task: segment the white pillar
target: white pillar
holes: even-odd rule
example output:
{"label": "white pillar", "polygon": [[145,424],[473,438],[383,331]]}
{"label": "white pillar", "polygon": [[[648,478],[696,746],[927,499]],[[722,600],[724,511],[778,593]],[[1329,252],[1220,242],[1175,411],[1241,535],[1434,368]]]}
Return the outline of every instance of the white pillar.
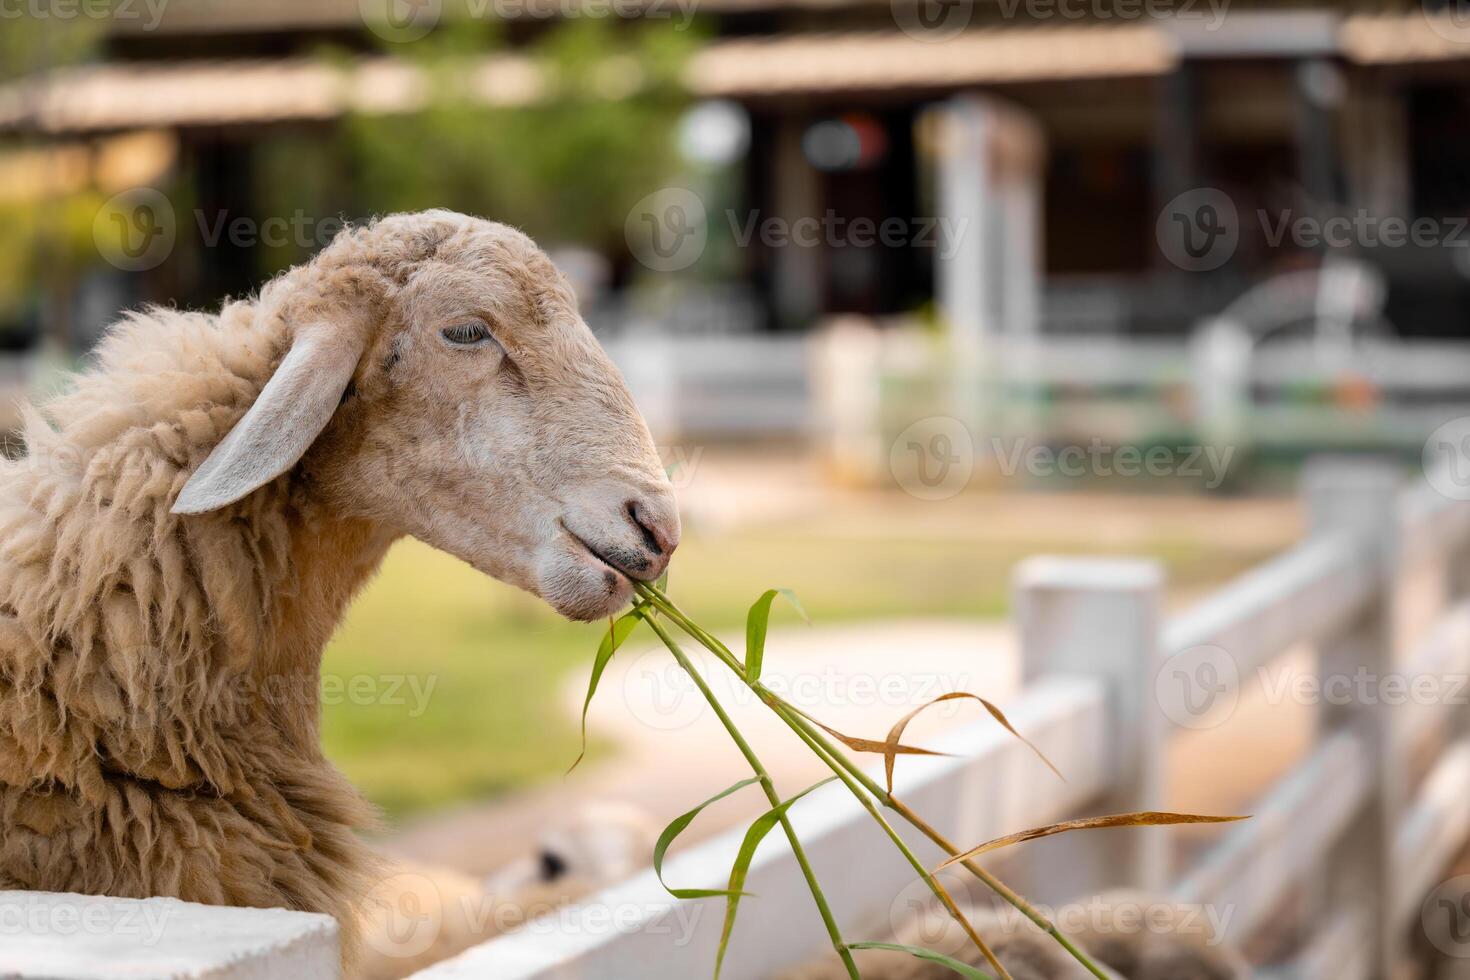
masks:
{"label": "white pillar", "polygon": [[1237,321],[1225,316],[1202,322],[1190,339],[1191,376],[1197,425],[1203,441],[1220,448],[1239,447],[1248,436],[1246,428],[1251,401],[1250,376],[1253,341],[1245,327]]}
{"label": "white pillar", "polygon": [[937,187],[938,213],[958,232],[948,257],[935,255],[936,296],[957,355],[977,361],[985,337],[996,332],[997,298],[989,288],[993,278],[988,230],[996,221],[996,203],[991,192],[991,143],[995,120],[987,101],[973,96],[955,96],[941,110],[941,129]]}
{"label": "white pillar", "polygon": [[[1138,559],[1084,559],[1042,556],[1026,560],[1017,568],[1015,606],[1020,633],[1024,684],[1050,673],[1080,674],[1103,679],[1109,688],[1109,748],[1113,761],[1108,777],[1109,793],[1089,810],[1094,814],[1161,808],[1165,719],[1155,694],[1155,676],[1160,666],[1161,599],[1164,575],[1158,562]],[[1110,831],[1105,839],[1082,834],[1029,844],[1031,875],[1043,892],[1063,884],[1068,894],[1038,894],[1042,901],[1065,900],[1111,888],[1128,886],[1162,893],[1169,871],[1167,833],[1154,828]]]}
{"label": "white pillar", "polygon": [[949,332],[955,415],[976,429],[983,427],[985,403],[982,397],[994,337],[1028,337],[1036,331],[1039,305],[1041,245],[1040,182],[1043,145],[1039,129],[1023,110],[991,98],[963,94],[946,102],[939,110],[937,188],[938,214],[950,230],[941,240],[948,246],[935,255],[935,298]]}
{"label": "white pillar", "polygon": [[[1357,559],[1376,572],[1381,588],[1360,614],[1318,645],[1319,675],[1325,685],[1331,677],[1357,678],[1359,669],[1380,682],[1397,669],[1393,632],[1399,534],[1398,502],[1402,476],[1392,463],[1350,458],[1323,458],[1310,461],[1304,473],[1303,491],[1313,533],[1351,531],[1363,545]],[[1325,729],[1351,728],[1360,734],[1368,756],[1362,761],[1371,775],[1367,803],[1326,860],[1326,894],[1321,896],[1327,907],[1364,909],[1373,927],[1370,973],[1378,977],[1394,977],[1402,943],[1402,932],[1395,918],[1396,903],[1393,846],[1404,806],[1405,788],[1394,715],[1380,697],[1334,705],[1324,698],[1319,724]]]}

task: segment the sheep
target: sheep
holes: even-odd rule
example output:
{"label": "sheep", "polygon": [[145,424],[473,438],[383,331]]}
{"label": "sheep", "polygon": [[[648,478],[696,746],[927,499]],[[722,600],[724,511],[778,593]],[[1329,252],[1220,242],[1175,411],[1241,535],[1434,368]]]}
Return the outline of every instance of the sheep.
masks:
{"label": "sheep", "polygon": [[[1135,892],[1117,891],[1068,907],[1064,928],[1071,940],[1121,980],[1245,980],[1252,975],[1249,966],[1237,952],[1222,942],[1206,918],[1193,909]],[[972,923],[1015,980],[1084,980],[1092,975],[1039,928],[1014,912],[998,913],[987,908],[970,916]],[[944,911],[930,907],[900,929],[897,942],[935,949],[985,969],[984,960],[960,928]],[[951,980],[956,975],[948,968],[901,953],[885,951],[861,951],[855,954],[864,980]],[[830,955],[787,974],[782,980],[839,980],[848,974],[835,957]]]}
{"label": "sheep", "polygon": [[680,538],[675,499],[649,434],[620,376],[579,316],[569,287],[529,237],[502,225],[445,211],[392,216],[343,231],[313,259],[211,315],[150,308],[114,325],[70,390],[24,412],[24,457],[0,461],[0,887],[327,912],[341,924],[347,958],[356,944],[358,908],[379,865],[357,832],[374,825],[374,811],[323,756],[319,743],[319,667],[323,646],[394,540],[409,534],[535,595],[572,620],[600,620],[628,602],[633,582],[659,576]]}
{"label": "sheep", "polygon": [[647,815],[633,806],[605,801],[581,803],[571,814],[551,818],[532,853],[483,879],[405,859],[394,860],[391,874],[372,892],[363,907],[364,957],[353,980],[397,980],[486,940],[565,907],[588,894],[619,881],[651,863],[657,832]]}

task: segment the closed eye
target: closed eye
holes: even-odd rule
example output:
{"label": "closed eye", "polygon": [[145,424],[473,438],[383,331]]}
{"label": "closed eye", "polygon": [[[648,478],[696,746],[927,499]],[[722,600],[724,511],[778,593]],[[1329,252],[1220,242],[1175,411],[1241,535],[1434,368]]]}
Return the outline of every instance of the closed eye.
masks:
{"label": "closed eye", "polygon": [[445,328],[441,332],[441,336],[452,345],[463,347],[473,347],[496,343],[487,325],[478,319],[455,324]]}

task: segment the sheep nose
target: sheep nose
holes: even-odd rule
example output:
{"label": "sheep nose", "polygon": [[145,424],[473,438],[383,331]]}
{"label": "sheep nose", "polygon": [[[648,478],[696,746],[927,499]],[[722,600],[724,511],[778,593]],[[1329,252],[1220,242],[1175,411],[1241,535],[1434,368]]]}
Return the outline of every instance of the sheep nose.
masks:
{"label": "sheep nose", "polygon": [[680,542],[680,524],[676,508],[671,505],[659,506],[648,501],[635,499],[627,502],[626,509],[629,518],[641,534],[645,548],[657,559],[655,563],[662,572]]}

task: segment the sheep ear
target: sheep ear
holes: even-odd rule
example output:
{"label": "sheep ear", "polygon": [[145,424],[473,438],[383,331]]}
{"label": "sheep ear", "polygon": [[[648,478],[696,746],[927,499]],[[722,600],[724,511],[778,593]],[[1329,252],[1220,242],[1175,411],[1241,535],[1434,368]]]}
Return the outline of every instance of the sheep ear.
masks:
{"label": "sheep ear", "polygon": [[290,469],[298,461],[329,422],[351,380],[363,350],[364,342],[350,340],[350,332],[321,327],[303,329],[251,408],[216,447],[186,483],[171,509],[174,514],[200,514],[231,504]]}

